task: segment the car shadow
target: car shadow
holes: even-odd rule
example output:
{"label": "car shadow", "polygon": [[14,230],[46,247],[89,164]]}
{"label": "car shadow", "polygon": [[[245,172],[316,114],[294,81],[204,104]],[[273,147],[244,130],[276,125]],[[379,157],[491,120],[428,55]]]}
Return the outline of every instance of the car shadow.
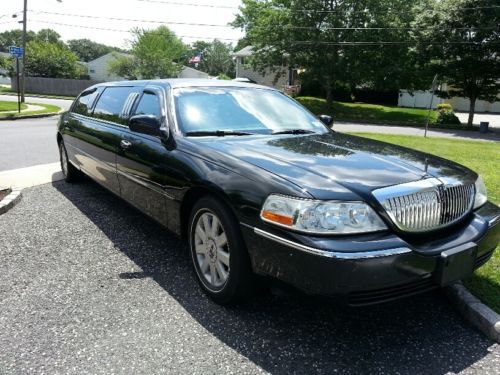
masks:
{"label": "car shadow", "polygon": [[276,295],[265,293],[242,305],[230,308],[219,306],[207,298],[198,288],[185,244],[162,227],[92,181],[86,179],[80,183],[72,185],[64,182],[53,182],[53,186],[101,230],[118,249],[139,266],[142,272],[119,272],[111,277],[132,280],[151,278],[182,306],[197,322],[222,342],[270,373],[329,373],[338,372],[361,373],[431,373],[436,374],[457,373],[467,368],[488,354],[488,347],[494,344],[461,319],[439,292],[432,293],[408,299],[365,308],[350,308],[338,304],[333,300],[294,295]]}

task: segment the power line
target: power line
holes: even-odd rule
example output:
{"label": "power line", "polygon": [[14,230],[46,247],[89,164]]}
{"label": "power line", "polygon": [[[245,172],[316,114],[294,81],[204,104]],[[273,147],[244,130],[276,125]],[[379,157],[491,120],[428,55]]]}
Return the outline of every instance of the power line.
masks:
{"label": "power line", "polygon": [[[315,44],[337,46],[369,46],[392,45],[404,45],[413,44],[416,42],[408,41],[367,41],[345,42],[314,41],[310,40],[308,41],[305,40],[301,41],[292,41],[288,43],[295,44],[313,45]],[[61,23],[38,20],[35,19],[30,22],[46,23],[78,28],[93,29],[108,31],[128,33],[130,32],[129,30],[106,28],[90,26],[70,24]],[[428,44],[441,45],[456,44],[477,45],[496,44],[500,44],[500,42],[459,42],[461,41],[453,42],[435,42],[429,41]],[[202,36],[195,36],[177,35],[178,37],[196,39],[215,39],[229,41],[236,41],[239,39],[229,38],[209,38]],[[279,46],[283,44],[275,44]]]}
{"label": "power line", "polygon": [[[174,5],[194,7],[202,7],[224,9],[239,9],[239,6],[218,5],[214,4],[208,4],[188,3],[175,1],[163,0],[136,0],[143,2],[165,4],[170,5]],[[339,9],[332,10],[328,9],[291,9],[298,12],[323,13],[336,13],[340,11]],[[496,6],[486,6],[470,7],[456,8],[452,10],[470,10],[491,9],[495,9],[500,8],[500,5]],[[383,11],[384,13],[391,12],[399,12],[399,10],[393,9],[395,10],[390,9]],[[444,10],[426,9],[425,11],[431,12],[435,11],[444,12]],[[287,10],[289,9],[276,7],[275,6],[274,10]],[[361,10],[360,12],[367,13],[371,13]]]}
{"label": "power line", "polygon": [[[205,27],[215,27],[232,28],[231,26],[219,24],[193,23],[189,22],[166,21],[152,20],[135,19],[89,15],[84,15],[54,12],[30,10],[33,12],[39,14],[48,14],[69,17],[73,17],[95,19],[101,19],[117,21],[122,21],[159,24],[170,25],[200,26]],[[397,31],[400,30],[424,30],[430,28],[422,27],[323,27],[319,30],[337,30],[335,31],[347,30],[368,30],[372,31],[393,30]],[[279,28],[305,30],[318,30],[316,27],[304,26],[282,25],[277,24],[277,25],[269,27],[265,27],[265,29],[272,29]],[[459,27],[455,28],[439,29],[442,30],[487,30],[496,29],[496,27]]]}
{"label": "power line", "polygon": [[157,3],[171,5],[176,5],[194,7],[205,7],[209,8],[226,9],[238,9],[238,7],[236,6],[223,5],[209,4],[205,4],[189,3],[173,1],[159,0],[136,0],[138,1],[152,3]]}
{"label": "power line", "polygon": [[169,24],[176,25],[199,26],[210,27],[222,27],[227,28],[232,26],[220,24],[191,23],[187,22],[168,21],[148,20],[134,19],[113,17],[109,17],[89,15],[85,15],[62,13],[57,12],[39,11],[32,11],[31,12],[42,14],[47,14],[64,16],[84,18],[97,19],[113,20],[120,21],[139,22],[144,23]]}
{"label": "power line", "polygon": [[[92,29],[106,31],[118,32],[125,33],[130,33],[130,30],[118,29],[98,27],[81,25],[69,24],[56,22],[52,22],[34,19],[30,20],[30,22],[49,24],[56,25],[71,27],[79,28]],[[223,41],[237,41],[240,39],[232,38],[220,38],[216,37],[198,36],[176,35],[179,37],[195,39],[201,40],[199,39],[215,39]]]}

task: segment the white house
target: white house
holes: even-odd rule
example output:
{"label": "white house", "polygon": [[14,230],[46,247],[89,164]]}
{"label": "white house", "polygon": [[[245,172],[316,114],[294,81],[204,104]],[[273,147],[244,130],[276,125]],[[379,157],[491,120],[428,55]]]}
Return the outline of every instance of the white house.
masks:
{"label": "white house", "polygon": [[290,69],[286,66],[276,66],[272,69],[268,68],[262,73],[253,69],[247,60],[253,55],[253,46],[247,46],[242,49],[233,53],[232,55],[235,59],[236,78],[247,78],[259,84],[280,89],[295,85],[297,78],[297,69]]}
{"label": "white house", "polygon": [[[116,56],[131,57],[131,55],[123,53],[117,52],[111,52],[87,63],[88,73],[91,80],[102,81],[115,81],[124,80],[124,77],[118,76],[109,72],[109,66],[111,61],[116,60]],[[178,77],[179,78],[208,78],[209,76],[207,73],[185,66],[184,65]]]}
{"label": "white house", "polygon": [[[415,91],[411,92],[408,90],[399,90],[398,106],[402,107],[423,108],[429,108],[432,95],[431,91]],[[469,112],[470,100],[462,97],[454,97],[450,99],[444,99],[434,96],[431,108],[435,109],[439,103],[447,103],[451,104],[455,111],[464,112]],[[498,100],[492,103],[482,100],[476,100],[475,112],[485,112],[500,113],[500,96]],[[447,87],[444,83],[440,90],[446,91]]]}

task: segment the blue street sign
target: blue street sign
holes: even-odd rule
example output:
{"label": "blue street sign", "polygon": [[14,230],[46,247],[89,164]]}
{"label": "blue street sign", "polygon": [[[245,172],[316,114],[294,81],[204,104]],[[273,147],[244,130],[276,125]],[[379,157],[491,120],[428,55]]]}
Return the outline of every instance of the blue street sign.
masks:
{"label": "blue street sign", "polygon": [[24,49],[21,47],[14,46],[10,46],[9,49],[10,54],[14,57],[18,58],[23,57],[24,53]]}

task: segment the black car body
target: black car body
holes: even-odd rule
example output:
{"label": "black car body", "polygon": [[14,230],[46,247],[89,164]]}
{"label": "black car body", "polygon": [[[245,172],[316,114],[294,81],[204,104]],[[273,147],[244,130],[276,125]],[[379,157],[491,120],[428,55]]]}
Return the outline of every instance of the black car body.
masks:
{"label": "black car body", "polygon": [[[458,164],[427,154],[359,137],[337,133],[322,124],[312,124],[314,131],[305,130],[250,134],[240,129],[187,132],[181,120],[181,110],[200,123],[216,115],[228,126],[233,115],[195,93],[233,92],[237,105],[246,110],[248,103],[240,98],[281,94],[270,88],[234,82],[210,80],[172,80],[101,83],[84,91],[61,119],[57,134],[65,176],[69,179],[81,171],[178,235],[189,240],[196,269],[204,290],[215,299],[228,283],[213,288],[202,279],[200,269],[213,266],[201,262],[197,268],[195,211],[217,213],[226,230],[231,253],[231,265],[221,270],[229,280],[246,271],[244,281],[238,279],[220,302],[230,302],[252,283],[250,274],[280,280],[308,293],[344,297],[353,305],[369,304],[422,292],[464,277],[490,258],[500,239],[500,208],[484,199],[477,204],[482,186],[476,173]],[[176,95],[179,90],[193,96],[199,112],[191,112]],[[379,225],[359,234],[354,230],[330,234],[325,228],[344,229],[351,225]],[[208,264],[218,245],[214,239],[200,250]],[[210,206],[209,200],[217,201],[218,206],[203,211],[203,204]],[[234,116],[234,121],[245,122],[240,112]],[[291,216],[282,215],[283,210],[293,210]],[[207,280],[216,280],[218,276],[207,274]]]}

